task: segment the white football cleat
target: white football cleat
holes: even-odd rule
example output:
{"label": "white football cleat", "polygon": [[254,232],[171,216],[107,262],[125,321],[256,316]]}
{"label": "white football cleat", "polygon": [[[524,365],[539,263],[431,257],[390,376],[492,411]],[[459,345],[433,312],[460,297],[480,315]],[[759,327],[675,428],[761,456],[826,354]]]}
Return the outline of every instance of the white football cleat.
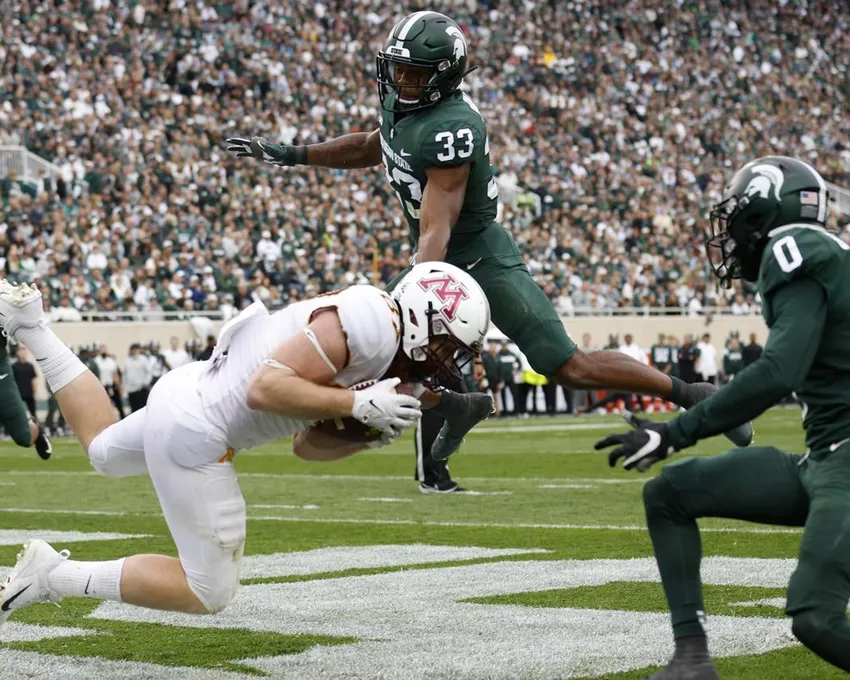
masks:
{"label": "white football cleat", "polygon": [[59,552],[43,540],[35,539],[24,544],[23,549],[18,555],[16,565],[0,588],[0,627],[6,622],[12,611],[39,602],[58,602],[62,599],[59,594],[51,590],[48,584],[48,574],[71,555],[67,549]]}
{"label": "white football cleat", "polygon": [[28,284],[13,285],[3,278],[0,282],[0,322],[7,334],[14,339],[17,330],[22,327],[35,327],[46,322],[43,308],[41,291],[36,287]]}

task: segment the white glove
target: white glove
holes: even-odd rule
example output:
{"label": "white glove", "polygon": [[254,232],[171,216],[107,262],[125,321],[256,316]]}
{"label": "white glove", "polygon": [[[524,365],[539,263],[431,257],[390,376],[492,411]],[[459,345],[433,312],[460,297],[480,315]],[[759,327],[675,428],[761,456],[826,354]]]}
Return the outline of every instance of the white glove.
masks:
{"label": "white glove", "polygon": [[384,433],[397,436],[401,431],[418,422],[421,417],[420,402],[412,396],[397,394],[392,390],[402,381],[397,378],[383,380],[363,390],[355,391],[352,415],[355,419]]}
{"label": "white glove", "polygon": [[372,449],[376,449],[381,448],[390,444],[398,438],[401,434],[403,430],[393,430],[393,432],[383,432],[380,439],[374,441],[367,444],[367,448]]}

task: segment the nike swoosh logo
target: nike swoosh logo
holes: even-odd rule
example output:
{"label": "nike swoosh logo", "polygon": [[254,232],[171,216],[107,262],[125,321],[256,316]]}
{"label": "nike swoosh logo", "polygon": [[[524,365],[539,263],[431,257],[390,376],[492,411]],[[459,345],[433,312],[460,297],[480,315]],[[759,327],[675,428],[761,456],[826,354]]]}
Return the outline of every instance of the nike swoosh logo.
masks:
{"label": "nike swoosh logo", "polygon": [[412,154],[405,152],[404,148],[403,150],[402,148],[399,153],[401,157],[410,157]]}
{"label": "nike swoosh logo", "polygon": [[30,588],[32,584],[29,584],[14,595],[10,598],[5,601],[0,608],[4,612],[8,612],[10,609],[13,602],[20,596]]}
{"label": "nike swoosh logo", "polygon": [[643,430],[648,436],[648,442],[635,453],[623,462],[623,467],[628,467],[642,459],[654,451],[657,451],[661,443],[661,437],[659,433],[653,430]]}
{"label": "nike swoosh logo", "polygon": [[0,374],[0,380],[2,380],[6,378],[10,374]]}
{"label": "nike swoosh logo", "polygon": [[467,270],[471,270],[475,267],[481,262],[483,258],[479,258],[475,261],[467,265]]}
{"label": "nike swoosh logo", "polygon": [[89,594],[89,589],[92,578],[91,574],[88,578],[88,580],[84,590],[84,594]]}

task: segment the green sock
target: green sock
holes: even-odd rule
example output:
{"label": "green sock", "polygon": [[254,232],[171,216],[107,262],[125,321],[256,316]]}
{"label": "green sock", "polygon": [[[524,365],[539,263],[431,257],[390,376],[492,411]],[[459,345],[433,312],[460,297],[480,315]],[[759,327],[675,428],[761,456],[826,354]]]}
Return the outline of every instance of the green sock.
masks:
{"label": "green sock", "polygon": [[647,523],[671,616],[675,639],[690,637],[704,636],[703,620],[705,616],[700,575],[701,549],[701,538],[695,519],[686,515],[678,506],[671,485],[662,477],[657,477],[646,484],[644,495]]}

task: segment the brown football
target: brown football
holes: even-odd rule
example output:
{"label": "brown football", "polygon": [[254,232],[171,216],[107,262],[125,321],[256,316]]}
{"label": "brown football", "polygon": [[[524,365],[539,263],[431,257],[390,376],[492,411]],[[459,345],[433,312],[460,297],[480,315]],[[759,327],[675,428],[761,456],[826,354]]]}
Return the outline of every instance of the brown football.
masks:
{"label": "brown football", "polygon": [[[381,435],[380,431],[359,421],[352,417],[346,417],[319,421],[313,424],[310,429],[315,429],[332,438],[347,442],[357,443],[377,441]],[[412,396],[413,392],[412,387],[406,384],[400,384],[395,387],[395,392]],[[378,380],[371,380],[353,385],[348,389],[357,390],[363,390],[375,384]]]}

